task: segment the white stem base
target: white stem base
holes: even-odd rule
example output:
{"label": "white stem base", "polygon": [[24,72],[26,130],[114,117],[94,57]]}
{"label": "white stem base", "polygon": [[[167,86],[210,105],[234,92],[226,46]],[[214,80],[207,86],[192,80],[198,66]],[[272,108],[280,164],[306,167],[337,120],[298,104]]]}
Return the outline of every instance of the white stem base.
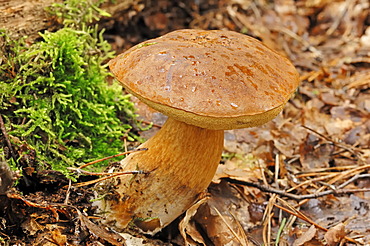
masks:
{"label": "white stem base", "polygon": [[117,228],[125,228],[131,222],[147,233],[155,233],[170,223],[180,215],[196,201],[198,195],[208,187],[215,173],[222,154],[224,134],[222,130],[209,130],[186,124],[169,118],[160,131],[153,137],[138,148],[148,148],[148,150],[133,153],[121,161],[121,171],[144,170],[150,174],[142,174],[121,176],[114,181],[114,185],[111,191],[112,196],[107,196],[104,201],[104,210],[109,211],[106,217],[107,222],[113,222]]}

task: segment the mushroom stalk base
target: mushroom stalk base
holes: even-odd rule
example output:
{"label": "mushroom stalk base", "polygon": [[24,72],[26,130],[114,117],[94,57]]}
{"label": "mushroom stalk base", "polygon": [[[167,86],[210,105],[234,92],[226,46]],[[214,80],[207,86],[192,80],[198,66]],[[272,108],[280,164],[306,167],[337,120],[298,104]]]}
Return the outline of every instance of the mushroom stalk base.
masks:
{"label": "mushroom stalk base", "polygon": [[145,148],[149,150],[132,153],[121,161],[121,171],[143,170],[149,174],[124,175],[115,179],[110,194],[104,198],[102,210],[107,211],[106,222],[115,224],[117,228],[125,228],[130,224],[134,224],[147,233],[155,233],[170,223],[190,207],[196,200],[199,194],[208,187],[215,173],[222,154],[224,134],[223,130],[210,130],[197,127],[169,118],[160,131],[153,137],[138,148]]}

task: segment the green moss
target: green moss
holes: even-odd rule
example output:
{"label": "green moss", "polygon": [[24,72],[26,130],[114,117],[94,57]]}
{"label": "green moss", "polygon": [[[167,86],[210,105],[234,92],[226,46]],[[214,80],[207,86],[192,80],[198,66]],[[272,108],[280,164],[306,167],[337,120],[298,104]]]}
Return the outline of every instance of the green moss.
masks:
{"label": "green moss", "polygon": [[[115,83],[108,85],[107,80],[109,75],[105,62],[114,55],[109,44],[102,38],[102,31],[98,31],[97,27],[88,27],[84,24],[92,18],[86,20],[82,18],[78,25],[72,20],[66,21],[65,27],[54,33],[48,32],[41,34],[41,41],[28,45],[24,40],[14,41],[10,39],[4,30],[0,30],[0,37],[4,44],[0,49],[0,110],[14,144],[26,144],[36,151],[37,161],[40,168],[47,168],[51,166],[54,170],[65,171],[67,166],[123,152],[123,137],[133,140],[138,137],[129,132],[135,117],[133,105],[128,95],[122,95],[122,88]],[[94,4],[93,12],[101,13]],[[91,16],[92,11],[85,11]],[[73,3],[77,4],[77,1],[66,1]],[[66,10],[75,9],[69,6]],[[73,18],[73,14],[69,14],[69,18]]]}
{"label": "green moss", "polygon": [[61,3],[55,3],[48,8],[49,12],[60,19],[64,26],[72,26],[76,29],[80,29],[84,25],[90,23],[94,21],[98,21],[102,17],[108,17],[111,15],[98,7],[103,3],[107,1],[104,0],[66,0]]}

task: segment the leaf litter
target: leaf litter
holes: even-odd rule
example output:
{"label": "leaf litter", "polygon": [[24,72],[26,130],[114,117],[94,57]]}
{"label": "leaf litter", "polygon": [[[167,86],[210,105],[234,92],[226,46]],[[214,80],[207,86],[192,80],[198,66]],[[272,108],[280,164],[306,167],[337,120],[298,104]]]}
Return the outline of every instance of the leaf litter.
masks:
{"label": "leaf litter", "polygon": [[[93,209],[86,198],[91,198],[86,189],[73,188],[71,200],[75,207],[56,205],[57,200],[61,205],[67,190],[60,189],[57,194],[32,194],[22,197],[9,193],[4,205],[13,216],[1,216],[1,237],[20,243],[22,238],[12,237],[10,232],[17,236],[17,230],[3,230],[4,223],[25,231],[28,235],[28,242],[48,242],[52,245],[71,245],[92,242],[96,245],[124,245],[124,241],[136,240],[136,244],[151,245],[370,245],[370,233],[368,225],[370,221],[369,203],[370,199],[370,41],[370,3],[366,0],[299,0],[251,1],[229,0],[225,1],[159,1],[160,4],[146,3],[114,20],[100,23],[108,30],[106,37],[117,51],[121,51],[137,43],[179,28],[227,29],[245,33],[258,38],[268,46],[288,57],[297,68],[301,76],[301,85],[296,94],[277,118],[261,127],[226,131],[225,136],[225,148],[222,160],[213,182],[204,196],[180,218],[153,238],[148,238],[131,231],[132,237],[109,230],[95,221]],[[142,120],[161,126],[164,118],[136,101]],[[65,188],[65,182],[57,177],[54,182]],[[159,128],[153,126],[151,135]],[[15,226],[18,219],[24,222]],[[80,205],[76,201],[80,195]]]}
{"label": "leaf litter", "polygon": [[[229,202],[228,192],[218,193],[211,192],[215,187],[227,185],[238,189],[243,198],[239,200],[239,207],[250,207],[248,216],[234,217],[233,226],[242,225],[251,245],[273,244],[277,242],[277,231],[283,219],[289,220],[279,238],[279,245],[340,245],[370,244],[370,237],[367,226],[370,215],[368,210],[369,196],[368,178],[370,159],[370,112],[369,108],[370,100],[369,88],[370,84],[370,48],[369,5],[368,1],[287,1],[274,1],[270,4],[263,1],[236,1],[218,2],[217,8],[212,8],[200,18],[190,22],[190,27],[203,29],[224,28],[243,32],[261,39],[265,44],[287,56],[295,64],[301,75],[301,85],[296,95],[290,101],[282,113],[273,121],[257,128],[230,130],[225,133],[225,149],[222,162],[214,179],[214,183],[209,189],[210,199],[198,209],[198,213],[208,218],[214,200]],[[286,203],[300,210],[310,218],[305,221],[300,218],[293,219],[295,213],[288,213],[272,206],[270,216],[260,216],[258,221],[252,218],[258,213],[251,208],[258,206],[266,213],[271,196],[275,190],[293,194],[302,199],[295,200],[284,198]],[[243,245],[232,232],[232,228],[222,227],[218,232],[201,230],[204,238],[211,241],[211,245]],[[251,182],[272,188],[268,194],[255,187],[222,181],[222,178]],[[230,213],[230,207],[218,208],[219,214],[213,212],[212,216],[224,217],[222,213]],[[207,227],[216,227],[217,224],[213,218]],[[227,235],[222,234],[224,228],[229,230]],[[277,206],[285,206],[276,200]],[[224,239],[215,238],[215,234]],[[308,195],[309,199],[303,199]]]}

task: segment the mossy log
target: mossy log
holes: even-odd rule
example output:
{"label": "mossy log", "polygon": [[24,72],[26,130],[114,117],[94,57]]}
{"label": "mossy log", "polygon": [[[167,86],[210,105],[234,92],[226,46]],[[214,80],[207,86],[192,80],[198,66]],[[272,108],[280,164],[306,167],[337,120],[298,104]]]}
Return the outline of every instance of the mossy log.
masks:
{"label": "mossy log", "polygon": [[[4,29],[8,30],[11,36],[15,38],[26,36],[30,37],[32,39],[38,37],[38,32],[45,30],[54,30],[58,29],[58,21],[49,14],[46,9],[54,3],[63,2],[60,0],[39,0],[35,1],[13,0],[0,0],[0,29]],[[99,7],[109,13],[113,18],[131,9],[137,9],[139,0],[122,0],[118,1],[108,1]]]}

